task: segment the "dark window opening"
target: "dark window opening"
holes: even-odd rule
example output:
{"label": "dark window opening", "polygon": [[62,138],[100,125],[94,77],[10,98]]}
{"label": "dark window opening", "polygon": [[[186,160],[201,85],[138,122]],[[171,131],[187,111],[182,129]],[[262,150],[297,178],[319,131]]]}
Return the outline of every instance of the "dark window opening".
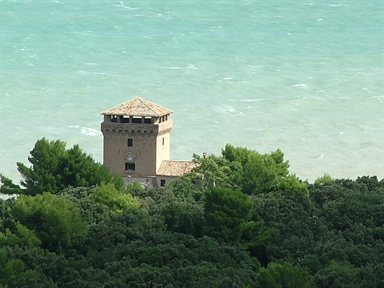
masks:
{"label": "dark window opening", "polygon": [[117,116],[116,115],[112,115],[111,118],[111,122],[117,122]]}
{"label": "dark window opening", "polygon": [[133,117],[132,119],[132,123],[142,123],[142,118],[140,117]]}
{"label": "dark window opening", "polygon": [[120,116],[120,122],[123,123],[129,123],[130,117],[131,116],[127,116],[123,115],[125,116]]}
{"label": "dark window opening", "polygon": [[161,179],[160,182],[160,186],[165,186],[166,182],[166,180],[165,179]]}
{"label": "dark window opening", "polygon": [[144,120],[144,123],[147,124],[151,124],[152,123],[152,119],[150,117],[146,117]]}
{"label": "dark window opening", "polygon": [[165,143],[164,136],[162,139],[162,145],[166,144]]}
{"label": "dark window opening", "polygon": [[130,171],[135,171],[135,163],[131,163],[127,162],[126,164],[125,162],[125,170]]}
{"label": "dark window opening", "polygon": [[128,138],[127,142],[127,146],[129,147],[133,147],[133,139],[132,138]]}

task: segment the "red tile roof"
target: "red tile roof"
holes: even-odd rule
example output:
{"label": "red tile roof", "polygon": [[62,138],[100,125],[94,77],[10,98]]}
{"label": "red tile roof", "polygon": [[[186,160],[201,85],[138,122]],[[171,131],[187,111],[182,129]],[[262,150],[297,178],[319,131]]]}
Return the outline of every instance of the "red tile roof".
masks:
{"label": "red tile roof", "polygon": [[199,164],[197,164],[191,161],[181,161],[167,160],[163,160],[161,164],[157,173],[157,175],[168,176],[174,176],[176,177],[181,176],[189,172]]}
{"label": "red tile roof", "polygon": [[173,111],[169,109],[153,103],[141,98],[137,97],[125,102],[120,104],[114,107],[104,111],[100,114],[105,115],[117,115],[138,116],[143,116],[160,117],[172,113]]}

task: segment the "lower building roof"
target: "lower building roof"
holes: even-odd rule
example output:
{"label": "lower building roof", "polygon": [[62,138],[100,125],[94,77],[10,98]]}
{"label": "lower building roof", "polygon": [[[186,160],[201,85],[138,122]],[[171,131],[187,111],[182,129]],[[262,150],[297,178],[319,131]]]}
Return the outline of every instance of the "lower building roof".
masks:
{"label": "lower building roof", "polygon": [[163,160],[157,172],[157,176],[169,176],[178,177],[190,172],[194,168],[198,166],[198,164],[191,161],[183,161],[167,160]]}

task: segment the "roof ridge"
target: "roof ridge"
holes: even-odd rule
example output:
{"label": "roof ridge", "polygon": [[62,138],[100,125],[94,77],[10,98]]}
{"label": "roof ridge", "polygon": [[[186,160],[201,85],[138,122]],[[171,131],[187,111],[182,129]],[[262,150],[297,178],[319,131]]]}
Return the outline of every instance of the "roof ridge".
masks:
{"label": "roof ridge", "polygon": [[143,98],[139,97],[134,97],[137,98],[138,98],[140,102],[142,102],[145,106],[146,104],[146,107],[156,114],[158,114],[158,112],[157,112],[153,109],[146,103],[144,102],[149,102],[157,106],[160,106]]}

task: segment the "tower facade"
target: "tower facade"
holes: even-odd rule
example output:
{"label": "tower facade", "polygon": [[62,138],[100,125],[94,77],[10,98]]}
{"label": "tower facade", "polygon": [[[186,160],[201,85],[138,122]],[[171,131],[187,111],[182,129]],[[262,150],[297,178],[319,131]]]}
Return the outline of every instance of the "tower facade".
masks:
{"label": "tower facade", "polygon": [[117,173],[124,177],[134,177],[136,178],[155,177],[163,160],[170,160],[170,133],[172,129],[172,120],[169,116],[173,111],[141,98],[137,97],[104,111],[100,114],[104,115],[104,120],[101,124],[101,130],[103,134],[103,162],[105,166],[109,167],[112,173]]}

